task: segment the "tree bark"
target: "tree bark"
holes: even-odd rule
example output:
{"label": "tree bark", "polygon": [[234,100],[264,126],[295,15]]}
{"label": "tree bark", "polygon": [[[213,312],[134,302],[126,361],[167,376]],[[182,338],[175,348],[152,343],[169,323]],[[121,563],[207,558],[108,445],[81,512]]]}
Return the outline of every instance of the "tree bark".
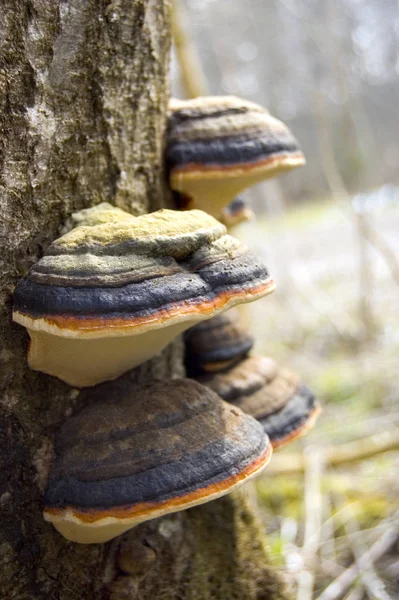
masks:
{"label": "tree bark", "polygon": [[[0,325],[1,331],[0,346],[0,597],[8,600],[39,599],[188,599],[283,599],[285,591],[273,567],[269,566],[260,529],[242,495],[233,495],[208,505],[146,523],[108,544],[84,546],[65,541],[42,517],[42,494],[51,462],[53,437],[57,427],[73,411],[78,392],[55,378],[27,369],[26,356],[28,337],[24,329],[11,321],[12,294],[15,284],[57,236],[61,224],[74,211],[107,200],[136,215],[163,206],[168,192],[164,184],[162,152],[168,94],[167,80],[170,37],[168,3],[161,0],[4,0],[1,10],[0,101],[1,134],[0,139]],[[132,380],[183,376],[182,345],[176,341],[163,354],[131,373]]]}

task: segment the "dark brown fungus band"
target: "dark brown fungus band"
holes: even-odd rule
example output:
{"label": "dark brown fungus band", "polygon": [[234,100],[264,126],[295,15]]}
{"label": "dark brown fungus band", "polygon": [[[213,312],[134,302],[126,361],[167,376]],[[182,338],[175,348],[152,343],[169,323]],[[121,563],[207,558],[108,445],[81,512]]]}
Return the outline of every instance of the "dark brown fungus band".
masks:
{"label": "dark brown fungus band", "polygon": [[197,325],[187,331],[185,335],[186,359],[187,373],[191,376],[204,372],[217,372],[232,366],[244,358],[253,346],[254,340],[241,322],[239,311],[235,308]]}
{"label": "dark brown fungus band", "polygon": [[87,406],[64,423],[56,439],[56,458],[45,495],[44,518],[52,523],[63,536],[70,540],[82,543],[100,543],[110,540],[141,522],[210,501],[226,494],[256,475],[266,466],[271,456],[271,445],[260,424],[233,405],[223,402],[215,393],[192,380],[185,379],[125,387],[125,382],[119,380],[85,391]]}
{"label": "dark brown fungus band", "polygon": [[305,164],[305,159],[297,141],[285,124],[273,117],[259,105],[233,96],[216,96],[214,97],[200,97],[188,100],[171,99],[169,106],[166,158],[171,189],[180,194],[180,203],[182,208],[199,208],[218,218],[223,208],[229,204],[241,191],[263,180]]}
{"label": "dark brown fungus band", "polygon": [[259,421],[263,426],[265,432],[269,437],[274,448],[281,447],[300,437],[312,428],[320,412],[319,406],[312,392],[302,384],[299,377],[291,371],[281,367],[269,357],[255,356],[244,360],[234,367],[225,372],[200,376],[196,379],[214,391],[225,400],[230,402]]}
{"label": "dark brown fungus band", "polygon": [[301,383],[287,401],[286,405],[278,411],[264,418],[258,419],[272,443],[274,449],[281,448],[290,443],[303,436],[314,427],[321,410],[312,391]]}
{"label": "dark brown fungus band", "polygon": [[[78,226],[51,244],[44,256],[17,285],[14,296],[13,319],[27,328],[31,339],[27,361],[31,368],[58,377],[73,386],[86,387],[114,378],[154,356],[184,330],[233,306],[262,297],[273,291],[275,285],[266,267],[237,240],[226,234],[226,228],[206,213],[196,210],[186,212],[163,210],[138,217],[120,218],[104,223]],[[87,213],[82,220],[87,223]]]}

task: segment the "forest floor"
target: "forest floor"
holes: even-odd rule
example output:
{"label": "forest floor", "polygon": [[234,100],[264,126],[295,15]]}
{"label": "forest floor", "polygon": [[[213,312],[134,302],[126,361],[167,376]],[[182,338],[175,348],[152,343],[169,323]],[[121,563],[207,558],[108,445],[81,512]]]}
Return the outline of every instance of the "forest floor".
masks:
{"label": "forest floor", "polygon": [[[314,430],[305,438],[276,454],[276,468],[272,473],[267,470],[257,481],[258,501],[276,560],[283,565],[298,600],[347,598],[351,600],[399,598],[399,477],[399,452],[386,452],[353,464],[332,467],[324,462],[325,453],[348,443],[378,435],[380,440],[399,433],[399,406],[398,356],[399,352],[399,287],[381,253],[367,244],[362,259],[355,211],[329,202],[294,207],[278,218],[263,217],[240,226],[234,232],[265,260],[277,282],[277,291],[271,296],[244,308],[243,316],[256,338],[254,353],[266,354],[297,371],[318,396],[324,409]],[[399,203],[377,203],[363,215],[399,258]],[[290,474],[279,472],[277,460],[285,455],[289,461],[292,454],[305,456],[305,473]],[[375,544],[380,555],[368,556],[368,551]],[[380,545],[385,542],[388,548],[382,552]],[[347,568],[354,564],[351,576]]]}

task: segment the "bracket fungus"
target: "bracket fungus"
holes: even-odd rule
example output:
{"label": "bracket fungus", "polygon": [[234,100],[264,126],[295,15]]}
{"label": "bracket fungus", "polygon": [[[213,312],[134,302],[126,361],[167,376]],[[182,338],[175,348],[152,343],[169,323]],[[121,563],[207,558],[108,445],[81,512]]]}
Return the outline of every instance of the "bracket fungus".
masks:
{"label": "bracket fungus", "polygon": [[312,391],[307,386],[300,384],[288,399],[284,407],[278,411],[269,415],[264,418],[260,417],[258,420],[263,426],[265,432],[271,440],[274,449],[280,448],[290,443],[303,436],[313,428],[321,410]]}
{"label": "bracket fungus", "polygon": [[213,390],[222,398],[238,407],[246,413],[257,419],[262,425],[274,448],[281,447],[300,437],[312,428],[321,410],[312,392],[302,384],[299,377],[291,371],[281,367],[269,357],[255,356],[246,359],[227,371],[220,373],[204,375],[196,377],[197,381]]}
{"label": "bracket fungus", "polygon": [[221,214],[219,220],[229,229],[237,225],[246,221],[251,220],[256,216],[244,198],[240,197],[236,197],[235,199],[222,209]]}
{"label": "bracket fungus", "polygon": [[286,125],[273,117],[262,107],[254,103],[232,96],[216,96],[214,97],[199,97],[187,100],[170,99],[169,108],[166,157],[171,188],[180,194],[182,208],[199,208],[218,218],[223,208],[227,205],[244,189],[266,179],[305,164],[305,159],[297,141]]}
{"label": "bracket fungus", "polygon": [[233,306],[262,297],[273,291],[275,285],[266,268],[237,240],[226,234],[226,227],[205,213],[197,210],[183,212],[162,210],[153,213],[91,226],[79,226],[52,243],[44,256],[17,285],[14,296],[13,320],[27,328],[31,339],[27,361],[31,368],[55,376],[76,387],[87,387],[117,377],[155,355],[184,330]]}
{"label": "bracket fungus", "polygon": [[77,227],[82,226],[92,226],[114,222],[126,221],[137,218],[135,216],[107,202],[103,202],[87,209],[83,209],[72,214],[61,229],[61,233],[65,234]]}
{"label": "bracket fungus", "polygon": [[207,502],[224,495],[256,475],[268,464],[272,451],[271,445],[260,424],[237,408],[222,401],[215,393],[192,380],[183,379],[128,386],[120,380],[85,391],[89,404],[63,424],[56,439],[56,456],[45,496],[44,517],[67,539],[82,543],[100,543],[110,540],[141,522]]}
{"label": "bracket fungus", "polygon": [[254,339],[241,324],[239,311],[234,308],[224,313],[197,325],[187,331],[185,336],[186,358],[186,366],[189,376],[204,372],[217,372],[232,366],[244,358],[253,346]]}

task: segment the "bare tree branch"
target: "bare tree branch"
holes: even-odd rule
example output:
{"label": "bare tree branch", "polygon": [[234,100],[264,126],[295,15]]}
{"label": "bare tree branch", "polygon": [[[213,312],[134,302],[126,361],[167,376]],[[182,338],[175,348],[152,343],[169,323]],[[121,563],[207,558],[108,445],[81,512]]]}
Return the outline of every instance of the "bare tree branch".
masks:
{"label": "bare tree branch", "polygon": [[187,20],[180,0],[173,0],[171,9],[172,37],[178,60],[181,76],[181,81],[185,95],[189,98],[207,94],[207,84],[205,76],[203,72],[199,57],[187,31]]}

